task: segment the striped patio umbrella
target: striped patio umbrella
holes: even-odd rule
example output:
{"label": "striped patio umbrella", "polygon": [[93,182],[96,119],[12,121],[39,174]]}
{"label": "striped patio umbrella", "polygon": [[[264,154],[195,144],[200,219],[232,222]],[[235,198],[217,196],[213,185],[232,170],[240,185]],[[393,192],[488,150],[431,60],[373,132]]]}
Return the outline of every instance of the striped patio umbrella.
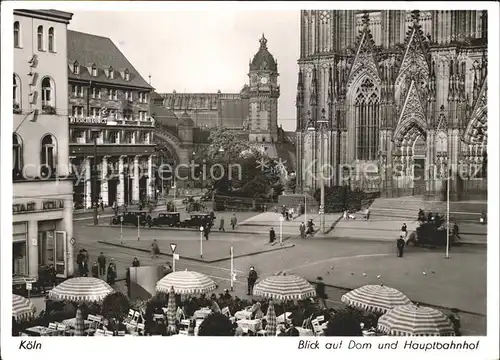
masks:
{"label": "striped patio umbrella", "polygon": [[21,296],[13,294],[12,297],[12,316],[18,319],[27,319],[33,316],[36,310],[34,304],[29,300]]}
{"label": "striped patio umbrella", "polygon": [[349,306],[363,310],[384,313],[397,306],[410,305],[411,301],[408,297],[398,290],[382,285],[366,285],[351,291],[345,294],[341,297],[341,301]]}
{"label": "striped patio umbrella", "polygon": [[266,328],[268,336],[276,336],[277,328],[277,319],[274,307],[274,305],[273,301],[270,301],[268,307],[267,313],[266,316],[267,324]]}
{"label": "striped patio umbrella", "polygon": [[173,272],[167,275],[157,282],[156,287],[156,292],[168,292],[173,286],[175,294],[190,295],[203,294],[208,293],[216,289],[216,285],[214,281],[206,275],[197,272],[187,271],[183,271]]}
{"label": "striped patio umbrella", "polygon": [[168,294],[167,315],[167,320],[169,329],[171,332],[175,332],[176,328],[176,305],[174,288],[172,286]]}
{"label": "striped patio umbrella", "polygon": [[85,334],[85,330],[84,321],[81,309],[82,308],[78,307],[75,318],[75,331],[74,335],[77,336],[84,336]]}
{"label": "striped patio umbrella", "polygon": [[453,325],[447,316],[438,310],[427,307],[422,307],[411,304],[412,305],[399,306],[390,310],[379,318],[377,328],[382,332],[388,335],[395,336],[453,336],[454,332]]}
{"label": "striped patio umbrella", "polygon": [[114,292],[113,288],[104,281],[100,279],[91,277],[77,277],[66,280],[51,290],[49,292],[49,298],[55,300],[64,300],[88,302],[93,301],[101,301],[109,294]]}
{"label": "striped patio umbrella", "polygon": [[307,281],[299,276],[282,274],[284,275],[271,276],[257,283],[253,290],[253,296],[260,296],[280,301],[297,300],[301,300],[314,297],[316,296],[316,292],[313,286]]}

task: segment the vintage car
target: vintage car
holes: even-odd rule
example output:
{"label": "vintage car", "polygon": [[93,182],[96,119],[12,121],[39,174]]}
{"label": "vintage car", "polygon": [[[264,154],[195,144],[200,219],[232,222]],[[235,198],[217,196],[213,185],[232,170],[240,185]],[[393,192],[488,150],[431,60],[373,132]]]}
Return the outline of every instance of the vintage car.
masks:
{"label": "vintage car", "polygon": [[168,212],[166,213],[159,213],[157,217],[153,219],[152,220],[152,226],[164,226],[175,227],[179,227],[181,222],[180,219],[180,213],[178,212]]}
{"label": "vintage car", "polygon": [[[412,244],[416,246],[439,247],[446,246],[447,242],[447,230],[445,226],[437,227],[435,223],[422,223],[416,230],[416,232],[412,233],[409,237],[407,241],[407,245]],[[450,238],[449,236],[450,245],[455,244],[456,245],[455,237],[450,233]]]}
{"label": "vintage car", "polygon": [[151,215],[145,211],[140,211],[136,212],[126,212],[121,215],[115,216],[111,219],[111,224],[116,225],[120,224],[121,221],[123,225],[131,225],[138,226],[138,222],[142,226],[146,226],[147,224],[150,228],[153,224]]}
{"label": "vintage car", "polygon": [[199,227],[203,226],[203,227],[207,226],[212,227],[213,225],[213,221],[214,217],[209,214],[192,214],[189,218],[181,222],[180,226],[183,227]]}

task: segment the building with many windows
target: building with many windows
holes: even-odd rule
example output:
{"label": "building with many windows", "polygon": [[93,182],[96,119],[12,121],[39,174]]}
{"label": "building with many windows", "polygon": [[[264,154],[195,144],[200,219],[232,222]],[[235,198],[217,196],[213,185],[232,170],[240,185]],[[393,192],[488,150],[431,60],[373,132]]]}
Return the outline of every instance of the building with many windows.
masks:
{"label": "building with many windows", "polygon": [[487,11],[417,11],[383,10],[364,12],[348,10],[314,10],[301,12],[300,55],[296,107],[297,111],[296,143],[297,149],[297,185],[300,190],[320,188],[322,177],[324,186],[343,185],[382,192],[388,196],[411,195],[439,196],[446,187],[446,172],[451,169],[450,191],[453,197],[482,197],[486,196],[487,84]]}
{"label": "building with many windows", "polygon": [[14,283],[25,277],[37,278],[40,268],[53,265],[61,278],[73,275],[73,245],[71,239],[73,235],[73,217],[72,194],[73,182],[69,175],[69,163],[67,87],[67,39],[67,26],[72,17],[71,13],[49,10],[14,10],[14,27],[13,125],[13,269]]}
{"label": "building with many windows", "polygon": [[153,140],[154,121],[150,116],[150,94],[153,89],[109,38],[68,30],[68,51],[66,67],[68,71],[68,98],[70,153],[72,168],[75,175],[74,186],[74,202],[76,208],[90,208],[95,201],[102,201],[105,206],[131,204],[154,196],[153,158],[155,147]]}

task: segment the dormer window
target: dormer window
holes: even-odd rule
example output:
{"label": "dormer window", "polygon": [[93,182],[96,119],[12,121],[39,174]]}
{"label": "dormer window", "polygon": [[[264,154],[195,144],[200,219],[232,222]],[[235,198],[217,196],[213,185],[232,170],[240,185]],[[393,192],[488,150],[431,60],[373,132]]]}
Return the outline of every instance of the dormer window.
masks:
{"label": "dormer window", "polygon": [[112,67],[110,67],[108,71],[109,73],[109,79],[114,79],[114,71]]}
{"label": "dormer window", "polygon": [[125,81],[130,81],[130,74],[127,68],[124,73],[124,77]]}
{"label": "dormer window", "polygon": [[80,69],[78,62],[75,62],[73,65],[73,72],[75,75],[79,75]]}
{"label": "dormer window", "polygon": [[96,65],[93,65],[91,69],[91,75],[95,77],[97,76],[97,69]]}

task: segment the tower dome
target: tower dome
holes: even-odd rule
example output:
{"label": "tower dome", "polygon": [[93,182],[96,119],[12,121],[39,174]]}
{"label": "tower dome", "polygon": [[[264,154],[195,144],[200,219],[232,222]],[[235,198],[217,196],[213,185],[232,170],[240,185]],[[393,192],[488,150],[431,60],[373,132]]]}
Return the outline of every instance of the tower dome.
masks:
{"label": "tower dome", "polygon": [[267,48],[267,40],[263,34],[261,39],[259,40],[260,44],[259,51],[255,55],[253,59],[250,64],[250,71],[255,70],[268,70],[277,72],[277,65],[276,61],[272,55]]}

